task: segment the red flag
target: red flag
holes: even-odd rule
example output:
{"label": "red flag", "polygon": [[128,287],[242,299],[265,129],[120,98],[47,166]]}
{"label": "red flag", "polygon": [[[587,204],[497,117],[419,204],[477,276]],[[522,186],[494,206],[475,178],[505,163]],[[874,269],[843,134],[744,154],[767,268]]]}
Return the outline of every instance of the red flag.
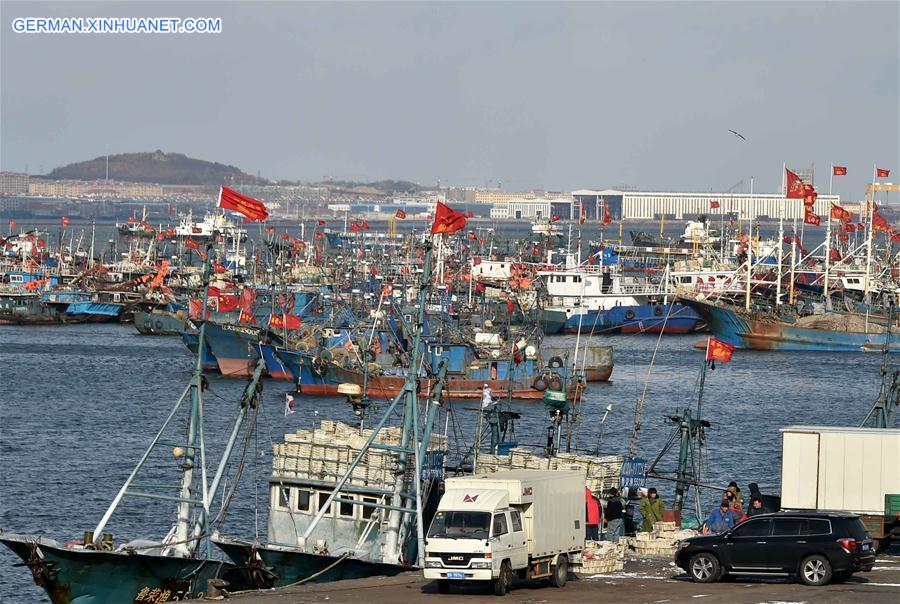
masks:
{"label": "red flag", "polygon": [[894,231],[892,231],[890,240],[892,241],[890,242],[900,242],[900,232]]}
{"label": "red flag", "polygon": [[507,301],[507,310],[510,314],[514,312],[516,307],[516,305],[514,301],[510,298],[508,298]]}
{"label": "red flag", "polygon": [[275,234],[276,230],[274,227],[266,227],[265,230],[266,233],[271,235],[274,234]]}
{"label": "red flag", "polygon": [[10,220],[9,223],[9,229],[15,229],[17,226],[17,221],[15,220]]}
{"label": "red flag", "polygon": [[288,240],[290,237],[290,235],[286,233],[284,233],[280,235],[280,239],[283,240]]}
{"label": "red flag", "polygon": [[847,222],[841,226],[842,231],[849,233],[855,232],[856,230],[856,224],[851,222]]}
{"label": "red flag", "polygon": [[130,217],[128,217],[127,222],[131,224],[133,224],[137,222],[137,221],[136,217],[132,216]]}
{"label": "red flag", "polygon": [[601,221],[601,228],[606,226],[610,224],[612,220],[607,203],[606,203],[604,199],[603,204],[603,213]]}
{"label": "red flag", "polygon": [[363,220],[361,224],[361,226],[364,230],[368,230],[370,227],[368,222],[364,220]]}
{"label": "red flag", "polygon": [[838,233],[837,238],[839,241],[843,241],[844,242],[849,241],[849,234],[846,232],[842,231]]}
{"label": "red flag", "polygon": [[799,176],[790,170],[786,168],[786,198],[791,199],[802,199],[806,196],[803,183]]}
{"label": "red flag", "polygon": [[321,232],[316,232],[314,235],[314,239],[317,240],[324,240],[325,238],[325,234]]}
{"label": "red flag", "polygon": [[890,169],[886,169],[876,168],[876,171],[877,177],[881,178],[885,178],[889,177],[890,173]]}
{"label": "red flag", "polygon": [[166,236],[166,233],[164,232],[158,232],[156,236],[157,241],[161,241],[165,240]]}
{"label": "red flag", "polygon": [[407,216],[406,212],[402,209],[397,209],[395,216],[398,219],[405,219]]}
{"label": "red flag", "polygon": [[852,215],[849,211],[833,203],[831,205],[830,217],[833,219],[842,221],[849,220]]}
{"label": "red flag", "polygon": [[876,208],[873,212],[872,219],[872,227],[873,231],[880,231],[891,232],[892,230],[889,223],[878,211],[876,206]]}
{"label": "red flag", "polygon": [[586,208],[583,202],[582,202],[580,210],[580,224],[584,224],[586,220]]}
{"label": "red flag", "polygon": [[[189,317],[192,319],[200,319],[202,312],[202,300],[190,298],[189,301]],[[209,320],[210,313],[207,308],[205,315],[205,319]]]}
{"label": "red flag", "polygon": [[260,201],[248,196],[243,195],[227,187],[221,187],[217,207],[235,211],[245,216],[245,221],[261,221],[267,218],[268,212],[264,204]]}
{"label": "red flag", "polygon": [[67,217],[66,216],[62,216],[61,219],[61,223],[63,227],[67,227],[70,223],[70,219]]}
{"label": "red flag", "polygon": [[200,246],[198,242],[194,239],[189,237],[184,240],[184,246],[188,248],[196,250],[200,250]]}
{"label": "red flag", "polygon": [[472,210],[468,210],[467,214],[467,218],[474,218],[474,214]]}
{"label": "red flag", "polygon": [[847,167],[841,166],[833,166],[833,175],[838,176],[842,176],[847,175]]}
{"label": "red flag", "polygon": [[317,220],[317,226],[324,226],[326,225],[326,221],[324,220]]}
{"label": "red flag", "polygon": [[814,206],[817,198],[817,193],[814,187],[808,184],[803,184],[804,191],[804,195],[803,202],[806,207],[811,208]]}
{"label": "red flag", "polygon": [[806,207],[804,215],[804,223],[815,226],[820,226],[821,218],[808,207]]}
{"label": "red flag", "polygon": [[833,262],[839,262],[842,258],[840,251],[836,248],[831,247],[829,251],[829,260]]}
{"label": "red flag", "polygon": [[256,325],[256,320],[252,312],[246,310],[242,310],[239,319],[239,323],[244,323],[252,325]]}
{"label": "red flag", "polygon": [[362,230],[362,226],[359,224],[355,222],[354,222],[349,225],[350,232],[358,232]]}
{"label": "red flag", "polygon": [[281,315],[275,314],[270,315],[269,325],[273,327],[277,327],[292,330],[299,329],[302,324],[302,320],[298,316],[291,314],[285,314]]}
{"label": "red flag", "polygon": [[719,340],[714,337],[709,337],[708,340],[706,352],[706,360],[711,361],[730,362],[734,351],[736,347],[723,341]]}
{"label": "red flag", "polygon": [[720,202],[716,200],[714,200],[710,202],[710,206],[712,209],[716,209],[720,207]]}
{"label": "red flag", "polygon": [[477,240],[477,236],[475,232],[473,231],[469,231],[468,236],[469,239],[472,240]]}
{"label": "red flag", "polygon": [[431,230],[432,234],[450,234],[465,228],[467,220],[466,215],[455,211],[441,202],[438,202],[436,208],[436,215]]}
{"label": "red flag", "polygon": [[226,272],[226,267],[221,263],[215,263],[214,268],[214,272],[217,273],[221,274]]}
{"label": "red flag", "polygon": [[555,214],[551,216],[551,222],[556,222],[560,220],[560,216],[556,214]]}

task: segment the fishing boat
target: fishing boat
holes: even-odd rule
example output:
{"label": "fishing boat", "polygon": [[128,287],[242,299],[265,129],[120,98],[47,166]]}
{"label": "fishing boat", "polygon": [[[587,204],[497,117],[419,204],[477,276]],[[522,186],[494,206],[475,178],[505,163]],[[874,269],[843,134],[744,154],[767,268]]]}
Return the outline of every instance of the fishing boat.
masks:
{"label": "fishing boat", "polygon": [[705,298],[704,294],[680,295],[679,301],[693,309],[702,317],[715,337],[736,347],[760,350],[853,352],[864,351],[880,351],[887,344],[891,352],[900,351],[900,341],[888,338],[888,320],[885,314],[874,311],[866,312],[826,311],[823,305],[813,306],[809,313],[796,312],[796,308],[786,305],[776,313],[770,308],[763,308],[753,303],[749,312],[739,305]]}
{"label": "fishing boat", "polygon": [[[199,329],[199,355],[190,381],[127,479],[94,529],[84,533],[84,537],[64,544],[41,536],[0,533],[0,541],[15,553],[30,571],[36,585],[44,590],[54,604],[90,604],[96,602],[160,602],[195,598],[216,588],[215,579],[237,580],[232,563],[211,558],[212,548],[207,539],[217,519],[209,511],[226,473],[226,467],[246,419],[254,418],[258,409],[264,363],[259,362],[242,396],[233,427],[211,481],[207,475],[208,460],[203,428],[204,420],[202,361],[205,323],[201,321]],[[111,534],[105,532],[113,515],[126,498],[174,502],[176,522],[160,540],[133,540],[116,545]],[[170,485],[139,483],[138,478],[157,474],[148,464],[152,457],[168,468],[174,456],[181,481]],[[169,427],[184,425],[187,432],[178,436]],[[207,282],[211,264],[207,260],[204,273]]]}
{"label": "fishing boat", "polygon": [[[246,578],[259,588],[378,575],[391,575],[419,564],[424,551],[425,505],[434,475],[423,472],[429,453],[433,448],[432,427],[443,397],[446,363],[442,363],[434,375],[435,384],[423,417],[419,417],[419,380],[416,370],[407,372],[404,386],[382,413],[379,422],[370,430],[342,425],[326,424],[311,432],[302,430],[286,437],[284,443],[275,446],[270,493],[268,543],[262,544],[216,535],[213,540],[245,573]],[[428,285],[421,288],[417,326],[409,367],[418,368]],[[346,383],[342,389],[350,398],[363,421],[369,409],[360,387]],[[431,284],[431,245],[426,242],[424,284]],[[401,426],[389,427],[386,423],[399,410]]]}

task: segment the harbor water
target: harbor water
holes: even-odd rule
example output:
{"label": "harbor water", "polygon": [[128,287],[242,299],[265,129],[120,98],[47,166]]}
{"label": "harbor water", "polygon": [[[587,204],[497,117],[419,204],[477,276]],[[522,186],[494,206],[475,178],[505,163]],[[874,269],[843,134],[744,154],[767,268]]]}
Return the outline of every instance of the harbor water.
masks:
{"label": "harbor water", "polygon": [[[140,337],[131,325],[90,324],[61,327],[0,327],[2,381],[0,404],[0,527],[5,532],[40,534],[65,542],[92,530],[185,386],[194,361],[178,337]],[[881,354],[755,352],[738,350],[732,362],[707,372],[702,415],[712,423],[705,455],[703,482],[722,486],[735,479],[745,491],[750,482],[758,482],[764,492],[780,492],[780,428],[790,424],[859,425],[878,392]],[[602,429],[601,453],[627,454],[634,422],[635,404],[647,387],[637,454],[653,459],[674,428],[663,419],[686,406],[696,407],[702,355],[692,345],[706,336],[596,336],[590,344],[614,346],[615,366],[611,383],[590,384],[574,443],[583,450],[597,447],[602,412],[609,403],[614,407]],[[221,531],[240,538],[265,540],[267,489],[272,444],[280,441],[285,432],[307,427],[324,418],[354,422],[352,410],[343,399],[297,397],[295,414],[284,414],[284,393],[293,390],[289,382],[266,380],[255,443],[249,452],[242,480]],[[119,543],[132,538],[161,539],[174,520],[174,505],[169,502],[126,498],[107,528]],[[245,382],[210,375],[210,388],[205,394],[206,440],[213,469],[237,411],[236,403]],[[0,548],[0,603],[9,604],[48,602],[42,590],[33,585],[31,575],[6,548]],[[543,446],[547,437],[547,414],[540,402],[512,404],[522,415],[515,437],[521,445]],[[454,403],[460,446],[471,443],[478,414],[475,401]],[[159,455],[150,472],[154,482],[178,481],[176,458]],[[574,346],[574,336],[558,336],[547,339],[550,346]],[[666,503],[671,504],[672,484],[656,481]],[[676,450],[659,467],[674,470]],[[717,493],[706,492],[705,513]],[[652,373],[646,375],[658,343]]]}

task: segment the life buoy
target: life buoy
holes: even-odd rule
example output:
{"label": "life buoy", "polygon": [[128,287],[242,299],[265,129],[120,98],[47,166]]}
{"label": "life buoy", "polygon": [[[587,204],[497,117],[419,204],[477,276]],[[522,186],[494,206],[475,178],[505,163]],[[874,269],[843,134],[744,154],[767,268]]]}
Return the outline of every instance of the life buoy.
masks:
{"label": "life buoy", "polygon": [[563,367],[563,360],[558,356],[554,356],[549,359],[548,363],[548,367],[557,369]]}
{"label": "life buoy", "polygon": [[626,311],[625,316],[626,319],[630,320],[635,318],[635,314],[634,310],[630,309]]}
{"label": "life buoy", "polygon": [[323,360],[328,361],[332,360],[334,357],[333,352],[329,349],[325,348],[320,351],[319,355]]}
{"label": "life buoy", "polygon": [[541,376],[537,376],[532,383],[532,387],[539,392],[543,392],[547,390],[548,384],[546,380]]}
{"label": "life buoy", "polygon": [[662,306],[657,305],[654,309],[654,315],[657,316],[657,317],[662,315]]}

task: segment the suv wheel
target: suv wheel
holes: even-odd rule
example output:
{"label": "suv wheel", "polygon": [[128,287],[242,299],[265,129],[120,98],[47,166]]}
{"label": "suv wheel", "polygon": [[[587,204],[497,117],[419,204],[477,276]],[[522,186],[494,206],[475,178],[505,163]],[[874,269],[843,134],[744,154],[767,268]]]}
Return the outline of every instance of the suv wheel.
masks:
{"label": "suv wheel", "polygon": [[560,555],[557,560],[557,564],[552,568],[552,572],[550,582],[553,587],[561,588],[565,586],[568,578],[568,561],[566,556]]}
{"label": "suv wheel", "polygon": [[829,583],[832,576],[832,568],[827,558],[821,555],[813,555],[806,558],[801,562],[800,571],[800,579],[804,584],[812,586],[821,586]]}
{"label": "suv wheel", "polygon": [[689,563],[689,574],[694,582],[703,583],[709,583],[717,581],[719,577],[721,569],[720,563],[714,555],[707,553],[701,553],[692,557]]}
{"label": "suv wheel", "polygon": [[508,561],[504,561],[501,566],[498,577],[493,582],[493,591],[495,596],[505,596],[510,587],[512,582],[512,573],[510,564]]}

